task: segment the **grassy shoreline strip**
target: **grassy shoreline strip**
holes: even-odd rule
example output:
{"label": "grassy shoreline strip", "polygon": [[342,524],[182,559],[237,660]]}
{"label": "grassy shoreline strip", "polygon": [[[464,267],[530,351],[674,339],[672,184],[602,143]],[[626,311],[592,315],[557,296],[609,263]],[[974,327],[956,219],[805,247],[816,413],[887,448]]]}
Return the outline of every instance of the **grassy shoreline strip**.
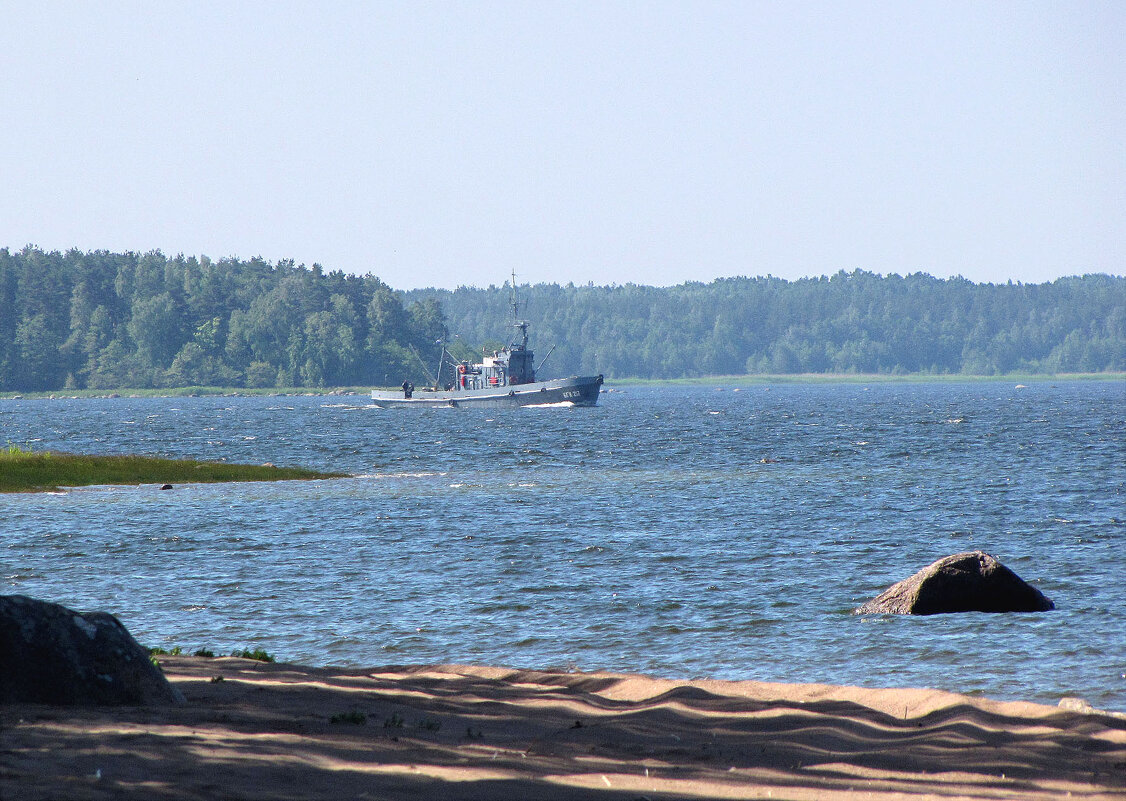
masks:
{"label": "grassy shoreline strip", "polygon": [[[847,373],[762,374],[724,375],[666,379],[652,378],[606,378],[606,384],[614,386],[711,385],[830,384],[887,383],[1048,383],[1060,381],[1126,381],[1126,372],[1068,373],[1023,373],[1017,372],[997,375],[912,373],[898,374],[883,373],[871,374]],[[357,402],[365,402],[371,389],[395,389],[399,387],[372,387],[292,388],[185,387],[156,389],[74,390],[58,390],[34,392],[0,391],[0,400],[158,398],[188,397],[325,397],[357,398]]]}
{"label": "grassy shoreline strip", "polygon": [[298,387],[280,388],[253,388],[188,386],[168,388],[64,389],[41,391],[10,391],[0,392],[0,400],[27,399],[122,399],[200,397],[335,397],[368,396],[371,387],[302,388]]}
{"label": "grassy shoreline strip", "polygon": [[6,450],[0,450],[0,492],[54,491],[61,487],[101,485],[123,485],[298,480],[308,480],[347,477],[344,473],[326,473],[302,468],[208,462],[127,455],[100,456],[75,454],[51,451],[31,452],[10,445]]}
{"label": "grassy shoreline strip", "polygon": [[948,374],[911,373],[898,375],[890,374],[840,374],[818,373],[792,374],[756,374],[667,379],[648,379],[636,378],[606,379],[606,384],[614,386],[757,386],[795,384],[872,384],[887,383],[942,384],[965,383],[1042,383],[1085,381],[1126,381],[1126,373],[1109,373],[1044,374],[1015,373],[998,375]]}

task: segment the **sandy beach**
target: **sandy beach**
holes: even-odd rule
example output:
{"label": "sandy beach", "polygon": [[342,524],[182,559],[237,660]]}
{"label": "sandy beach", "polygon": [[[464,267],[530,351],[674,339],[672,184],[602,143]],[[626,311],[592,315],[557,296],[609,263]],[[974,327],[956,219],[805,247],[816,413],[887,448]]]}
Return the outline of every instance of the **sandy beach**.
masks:
{"label": "sandy beach", "polygon": [[25,705],[0,707],[0,799],[497,799],[921,799],[1046,799],[1050,798],[1121,799],[1126,797],[1126,718],[1019,702],[999,702],[926,689],[878,689],[808,684],[665,680],[621,674],[552,672],[448,665],[353,670],[269,664],[233,658],[162,657],[163,670],[188,701],[182,707],[68,708]]}

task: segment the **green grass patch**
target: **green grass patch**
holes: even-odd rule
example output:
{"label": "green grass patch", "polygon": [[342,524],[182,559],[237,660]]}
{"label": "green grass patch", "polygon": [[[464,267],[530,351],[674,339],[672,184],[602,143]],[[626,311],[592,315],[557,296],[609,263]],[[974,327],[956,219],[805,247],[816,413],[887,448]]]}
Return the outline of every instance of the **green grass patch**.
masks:
{"label": "green grass patch", "polygon": [[63,487],[99,485],[123,485],[295,480],[321,479],[343,477],[348,474],[321,472],[300,468],[167,459],[152,457],[125,455],[102,456],[73,454],[53,451],[29,451],[10,445],[0,451],[0,492],[50,491]]}
{"label": "green grass patch", "polygon": [[252,650],[243,649],[233,651],[231,656],[234,657],[259,661],[269,663],[275,662],[275,658],[263,649],[258,649]]}
{"label": "green grass patch", "polygon": [[159,656],[163,655],[178,656],[182,654],[182,648],[178,646],[174,646],[171,650],[167,650],[161,647],[153,647],[148,649],[150,656]]}

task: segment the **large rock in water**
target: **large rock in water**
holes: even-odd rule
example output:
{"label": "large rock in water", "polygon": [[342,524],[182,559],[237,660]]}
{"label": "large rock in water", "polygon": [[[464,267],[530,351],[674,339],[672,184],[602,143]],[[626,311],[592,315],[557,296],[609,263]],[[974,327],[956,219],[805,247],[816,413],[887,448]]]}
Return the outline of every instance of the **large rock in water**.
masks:
{"label": "large rock in water", "polygon": [[973,551],[949,556],[939,560],[910,577],[893,585],[875,598],[855,610],[855,614],[907,614],[924,615],[959,612],[1023,612],[1046,611],[1054,609],[1054,603],[993,557],[981,551]]}
{"label": "large rock in water", "polygon": [[104,612],[80,613],[59,605],[16,595],[0,597],[0,703],[38,703],[58,705],[154,705],[183,703],[183,695],[171,686],[160,670],[150,660],[149,654],[114,616]]}

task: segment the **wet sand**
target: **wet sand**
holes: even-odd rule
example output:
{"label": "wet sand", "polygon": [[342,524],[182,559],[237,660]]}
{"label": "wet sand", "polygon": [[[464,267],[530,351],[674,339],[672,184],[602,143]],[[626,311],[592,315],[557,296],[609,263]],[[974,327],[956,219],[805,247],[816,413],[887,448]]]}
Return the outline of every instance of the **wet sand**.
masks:
{"label": "wet sand", "polygon": [[869,689],[828,685],[665,680],[619,674],[549,672],[461,666],[390,667],[362,670],[275,665],[230,658],[161,657],[164,672],[188,699],[184,706],[80,709],[26,705],[0,707],[0,800],[56,799],[585,799],[829,799],[1126,799],[1126,718],[1019,702],[999,702],[925,689]]}

